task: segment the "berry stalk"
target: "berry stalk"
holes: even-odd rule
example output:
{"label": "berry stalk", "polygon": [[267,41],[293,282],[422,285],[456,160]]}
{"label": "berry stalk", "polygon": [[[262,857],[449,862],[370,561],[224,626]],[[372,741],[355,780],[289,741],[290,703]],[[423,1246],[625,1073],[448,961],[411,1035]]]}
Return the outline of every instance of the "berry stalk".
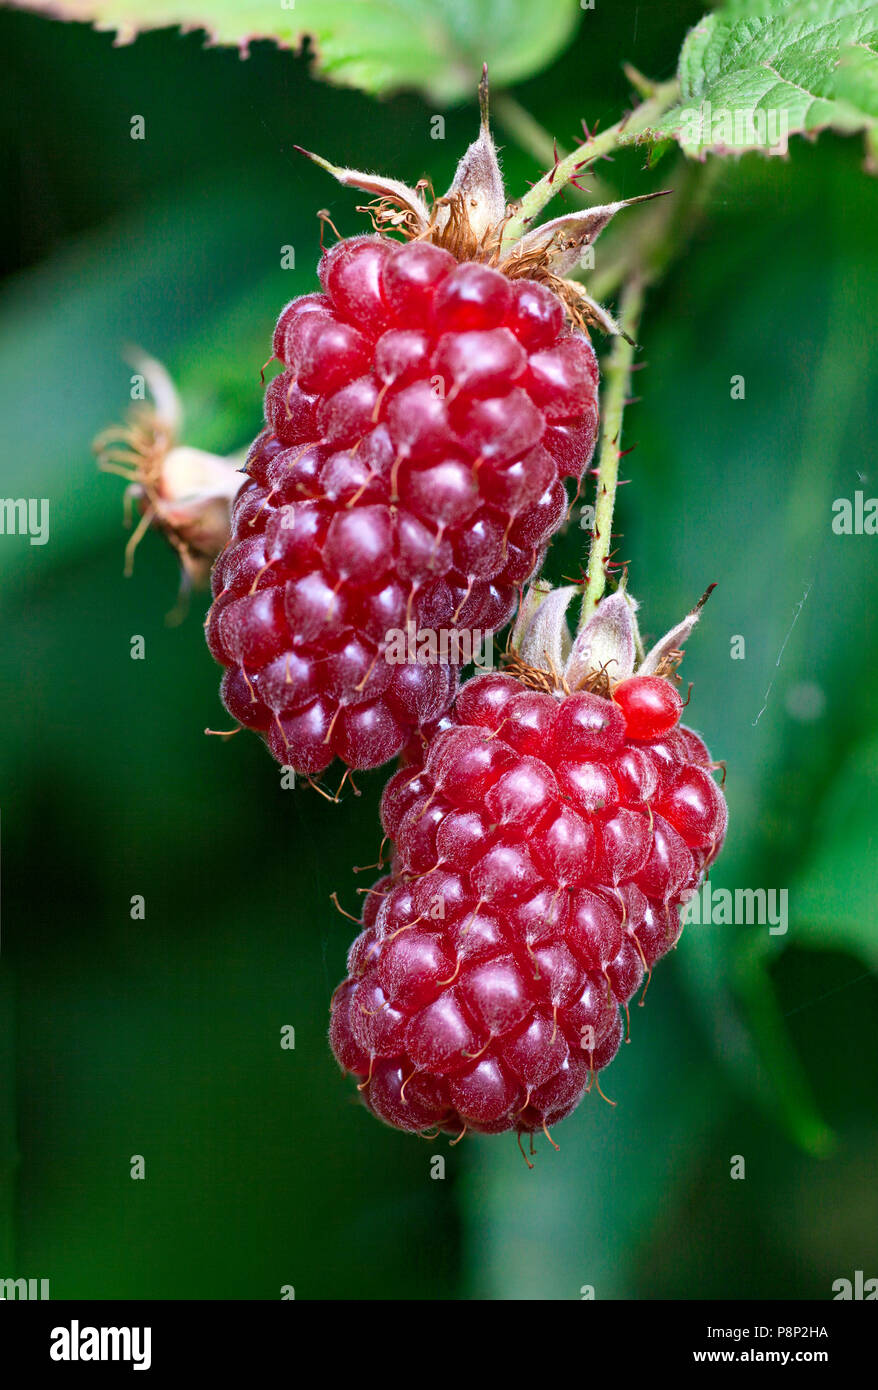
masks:
{"label": "berry stalk", "polygon": [[620,335],[614,341],[613,349],[604,371],[604,399],[596,490],[595,515],[578,631],[582,630],[595,611],[605,589],[606,567],[609,560],[615,499],[617,487],[623,413],[630,386],[630,376],[635,345],[634,338],[638,328],[643,305],[644,287],[640,277],[632,277],[625,286],[620,302],[619,317]]}
{"label": "berry stalk", "polygon": [[679,94],[679,87],[676,80],[656,86],[654,95],[643,102],[611,127],[589,139],[556,164],[534,186],[521,201],[518,211],[505,226],[501,250],[508,250],[531,227],[542,210],[555,195],[591,162],[641,135],[671,107]]}
{"label": "berry stalk", "polygon": [[[492,96],[492,107],[495,119],[519,145],[541,165],[554,164],[557,159],[566,159],[568,154],[532,114],[507,92]],[[609,202],[613,200],[610,191],[591,170],[587,198],[593,202]]]}

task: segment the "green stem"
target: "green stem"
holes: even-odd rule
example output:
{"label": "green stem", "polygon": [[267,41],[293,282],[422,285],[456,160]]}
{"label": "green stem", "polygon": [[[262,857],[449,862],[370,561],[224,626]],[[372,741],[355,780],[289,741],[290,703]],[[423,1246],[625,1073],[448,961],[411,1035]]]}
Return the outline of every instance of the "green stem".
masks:
{"label": "green stem", "polygon": [[579,627],[581,631],[605,592],[606,565],[610,552],[615,498],[617,488],[623,411],[630,387],[630,375],[634,352],[634,341],[639,325],[644,295],[643,281],[639,276],[630,278],[622,292],[618,317],[623,336],[617,337],[603,373],[604,389],[600,450],[597,476],[594,526],[589,554]]}
{"label": "green stem", "polygon": [[[554,166],[556,145],[551,134],[517,101],[505,91],[492,97],[493,116],[522,149],[532,156],[541,167]],[[603,203],[613,200],[613,194],[595,176],[591,174],[587,196],[589,202]],[[559,146],[558,151],[562,159],[567,157],[567,152]]]}
{"label": "green stem", "polygon": [[614,125],[580,145],[550,170],[523,198],[518,211],[506,226],[501,249],[507,249],[533,226],[539,214],[553,196],[592,161],[643,134],[668,110],[678,95],[678,84],[676,80],[656,86],[655,95],[643,102]]}

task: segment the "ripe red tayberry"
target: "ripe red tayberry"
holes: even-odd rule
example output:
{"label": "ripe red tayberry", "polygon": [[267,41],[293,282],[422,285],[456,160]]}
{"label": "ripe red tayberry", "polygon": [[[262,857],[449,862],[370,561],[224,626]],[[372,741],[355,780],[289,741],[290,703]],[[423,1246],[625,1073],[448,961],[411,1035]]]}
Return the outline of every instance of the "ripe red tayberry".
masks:
{"label": "ripe red tayberry", "polygon": [[[494,632],[509,621],[520,587],[539,569],[547,543],[567,513],[564,478],[580,479],[594,449],[598,370],[585,323],[616,327],[579,285],[565,289],[564,277],[621,204],[583,210],[513,236],[502,181],[484,107],[482,131],[461,162],[450,190],[429,208],[422,190],[355,171],[332,169],[342,183],[370,191],[376,234],[341,240],[319,262],[321,290],[288,303],[274,329],[273,352],[283,369],[265,391],[266,429],[250,450],[249,479],[236,504],[231,542],[215,568],[207,635],[211,652],[227,669],[221,693],[232,716],[261,733],[277,758],[310,775],[338,756],[354,768],[373,767],[402,750],[417,729],[441,716],[454,697],[457,665],[468,659],[476,633]],[[435,667],[389,663],[389,634],[410,630],[454,640]]]}
{"label": "ripe red tayberry", "polygon": [[678,726],[680,700],[663,677],[631,677],[610,697],[584,691],[565,696],[528,688],[508,674],[486,674],[464,684],[450,718],[431,735],[424,757],[392,776],[382,798],[382,826],[397,848],[390,872],[369,894],[361,932],[350,952],[347,977],[334,996],[329,1040],[341,1067],[356,1076],[365,1103],[379,1118],[404,1131],[534,1131],[570,1114],[594,1076],[613,1058],[623,1034],[620,1014],[654,963],[678,941],[681,908],[722,845],[726,824],[726,801],[710,774],[710,755],[697,735]]}
{"label": "ripe red tayberry", "polygon": [[[267,431],[250,450],[249,483],[238,498],[230,544],[215,568],[207,638],[214,656],[228,668],[222,696],[233,717],[262,733],[275,757],[307,773],[320,772],[336,755],[355,768],[376,766],[398,753],[416,729],[447,709],[456,689],[453,646],[444,668],[387,662],[389,634],[408,630],[495,631],[509,620],[519,587],[541,563],[547,539],[563,519],[566,503],[561,477],[580,475],[591,454],[596,424],[597,365],[588,339],[565,328],[561,303],[546,287],[530,280],[511,281],[487,265],[457,262],[447,249],[419,242],[403,245],[375,235],[338,242],[319,266],[325,295],[307,295],[282,311],[274,347],[285,368],[266,394]],[[552,434],[559,427],[578,437],[575,451]]]}

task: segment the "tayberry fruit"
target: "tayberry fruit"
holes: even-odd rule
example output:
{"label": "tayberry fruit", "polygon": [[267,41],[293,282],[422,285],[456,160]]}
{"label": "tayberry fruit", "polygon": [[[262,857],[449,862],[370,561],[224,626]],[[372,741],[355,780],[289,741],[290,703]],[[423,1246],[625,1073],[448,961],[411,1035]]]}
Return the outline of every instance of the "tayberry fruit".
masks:
{"label": "tayberry fruit", "polygon": [[[591,456],[596,431],[598,370],[585,321],[607,322],[579,287],[565,312],[559,276],[607,221],[612,210],[595,208],[529,233],[510,246],[503,244],[506,204],[491,136],[485,124],[446,197],[428,207],[420,191],[352,171],[332,170],[341,181],[376,193],[375,233],[339,241],[318,266],[322,290],[291,301],[279,316],[272,347],[282,369],[265,391],[266,428],[250,450],[246,484],[235,507],[231,541],[215,567],[207,636],[211,652],[226,669],[221,696],[234,719],[260,733],[277,759],[307,774],[319,773],[337,756],[353,768],[373,767],[398,754],[418,729],[446,712],[457,688],[457,667],[469,658],[481,635],[505,626],[521,587],[537,568],[568,507],[563,478],[580,478]],[[437,656],[422,665],[412,657],[420,631],[437,633]]]}
{"label": "tayberry fruit", "polygon": [[[681,909],[722,846],[728,818],[706,747],[695,733],[679,726],[680,700],[669,678],[654,674],[628,676],[614,687],[604,668],[591,668],[593,688],[567,692],[564,678],[519,661],[519,676],[491,672],[464,684],[451,715],[430,737],[423,758],[393,775],[382,798],[382,827],[396,845],[390,875],[375,884],[348,962],[348,976],[333,998],[330,1043],[342,1068],[356,1076],[364,1101],[378,1117],[401,1130],[486,1131],[545,1129],[572,1111],[598,1072],[614,1057],[623,1033],[621,1014],[656,962],[678,941]],[[612,598],[599,622],[619,608]]]}

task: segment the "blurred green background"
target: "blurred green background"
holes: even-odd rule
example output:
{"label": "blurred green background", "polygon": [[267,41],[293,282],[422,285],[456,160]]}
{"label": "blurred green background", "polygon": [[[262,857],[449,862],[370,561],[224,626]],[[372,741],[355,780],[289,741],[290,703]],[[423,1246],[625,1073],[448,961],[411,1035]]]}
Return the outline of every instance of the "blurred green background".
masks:
{"label": "blurred green background", "polygon": [[[346,235],[362,228],[356,201],[293,152],[295,142],[341,162],[446,183],[476,123],[475,103],[448,110],[445,140],[430,139],[436,103],[411,94],[378,100],[316,80],[305,59],[260,42],[248,60],[165,30],[116,49],[109,35],[0,12],[4,186],[0,358],[2,495],[51,499],[50,543],[0,537],[2,604],[0,763],[4,904],[0,989],[0,1277],[50,1278],[53,1298],[276,1298],[291,1284],[299,1298],[577,1299],[588,1284],[599,1298],[830,1297],[834,1279],[878,1275],[878,1018],[875,831],[878,778],[875,665],[876,536],[833,534],[832,500],[874,495],[878,191],[855,140],[793,141],[790,158],[726,161],[708,186],[703,220],[687,251],[648,297],[637,403],[626,416],[627,474],[618,523],[647,632],[664,632],[713,580],[718,585],[683,668],[695,685],[688,720],[727,763],[731,827],[714,886],[789,889],[789,934],[771,937],[765,927],[692,926],[632,1014],[631,1038],[602,1080],[615,1109],[592,1092],[527,1171],[512,1136],[423,1143],[383,1128],[359,1106],[326,1047],[327,1008],[353,929],[329,904],[331,890],[353,911],[375,853],[382,771],[357,778],[363,794],[331,806],[305,788],[287,792],[257,738],[205,739],[204,726],[226,727],[195,601],[183,627],[164,625],[177,586],[176,561],[156,535],[141,544],[132,580],[122,579],[122,484],[95,472],[89,442],[128,402],[123,344],[134,341],[168,364],[185,398],[188,443],[225,452],[245,445],[260,426],[260,369],[280,305],[314,286],[322,206]],[[515,88],[515,98],[568,147],[582,118],[612,124],[630,98],[621,60],[665,79],[700,5],[616,2],[585,13],[571,45],[551,67]],[[600,168],[617,195],[630,196],[680,177],[673,158],[646,174],[641,150]],[[538,166],[499,126],[508,189],[521,193]],[[550,577],[576,573],[584,539],[575,521],[553,550]],[[146,140],[129,139],[131,115],[145,116]],[[131,635],[145,637],[146,660],[129,659]],[[430,1178],[432,1153],[445,1155],[445,1180]],[[295,246],[296,271],[280,269],[282,246]],[[128,915],[133,894],[145,896],[145,921]],[[146,1180],[131,1180],[132,1155],[145,1157]],[[730,1178],[732,1155],[746,1160],[745,1180]],[[295,1050],[280,1048],[283,1026],[295,1027]],[[744,376],[745,399],[731,399],[732,376]],[[745,659],[731,659],[733,637],[745,638]]]}

